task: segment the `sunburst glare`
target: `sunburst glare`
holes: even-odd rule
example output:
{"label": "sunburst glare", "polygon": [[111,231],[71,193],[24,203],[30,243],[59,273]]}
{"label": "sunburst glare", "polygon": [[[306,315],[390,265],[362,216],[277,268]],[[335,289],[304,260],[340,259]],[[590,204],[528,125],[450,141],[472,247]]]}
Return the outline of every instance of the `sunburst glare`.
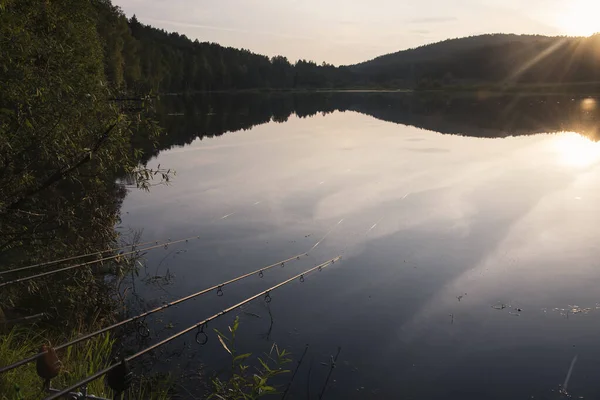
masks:
{"label": "sunburst glare", "polygon": [[589,139],[579,134],[572,132],[566,132],[557,136],[553,143],[559,155],[559,159],[562,164],[575,167],[588,167],[600,161],[600,143],[592,141]]}
{"label": "sunburst glare", "polygon": [[599,31],[600,31],[600,27],[598,23],[598,14],[600,11],[600,3],[596,0],[571,0],[568,4],[567,9],[559,16],[558,23],[560,27],[567,35],[578,36],[589,36]]}

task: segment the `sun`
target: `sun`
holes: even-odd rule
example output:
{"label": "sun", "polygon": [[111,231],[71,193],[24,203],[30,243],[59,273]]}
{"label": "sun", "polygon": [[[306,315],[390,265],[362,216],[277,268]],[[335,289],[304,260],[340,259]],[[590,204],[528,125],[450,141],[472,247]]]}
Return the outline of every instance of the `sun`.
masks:
{"label": "sun", "polygon": [[573,132],[565,132],[556,136],[553,142],[559,157],[558,157],[561,164],[572,167],[588,167],[599,162],[600,160],[600,143],[591,141],[591,140],[583,136]]}
{"label": "sun", "polygon": [[558,18],[558,25],[565,34],[572,36],[589,36],[600,31],[600,19],[597,17],[600,12],[600,1],[596,0],[571,0],[567,2],[566,9],[562,10]]}

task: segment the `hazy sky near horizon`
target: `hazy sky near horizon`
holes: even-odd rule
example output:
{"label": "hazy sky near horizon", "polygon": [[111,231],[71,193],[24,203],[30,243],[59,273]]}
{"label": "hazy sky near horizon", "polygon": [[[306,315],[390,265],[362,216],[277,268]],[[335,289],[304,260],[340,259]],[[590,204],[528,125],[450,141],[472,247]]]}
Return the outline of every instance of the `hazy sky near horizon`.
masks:
{"label": "hazy sky near horizon", "polygon": [[170,31],[178,31],[193,40],[216,42],[222,45],[248,49],[254,52],[270,56],[284,55],[293,62],[300,58],[319,62],[326,61],[337,65],[361,62],[380,55],[450,38],[489,33],[519,33],[553,35],[587,35],[600,30],[600,22],[597,18],[600,0],[294,0],[113,0],[129,17],[136,14],[140,22]]}

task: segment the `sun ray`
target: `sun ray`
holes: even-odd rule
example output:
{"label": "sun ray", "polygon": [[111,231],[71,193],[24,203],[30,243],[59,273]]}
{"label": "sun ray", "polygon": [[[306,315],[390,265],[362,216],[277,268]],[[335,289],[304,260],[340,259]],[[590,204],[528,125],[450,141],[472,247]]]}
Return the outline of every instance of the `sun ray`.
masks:
{"label": "sun ray", "polygon": [[556,41],[551,45],[541,52],[533,57],[528,61],[518,67],[511,75],[506,78],[505,83],[513,82],[517,79],[528,70],[538,63],[540,62],[550,55],[567,42],[567,39],[562,39]]}

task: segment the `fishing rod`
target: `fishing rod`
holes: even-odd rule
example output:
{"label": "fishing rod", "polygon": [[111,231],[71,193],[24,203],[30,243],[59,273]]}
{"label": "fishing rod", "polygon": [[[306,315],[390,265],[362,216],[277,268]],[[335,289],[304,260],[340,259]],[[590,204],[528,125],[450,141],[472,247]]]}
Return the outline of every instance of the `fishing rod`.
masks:
{"label": "fishing rod", "polygon": [[[105,261],[116,259],[125,256],[135,254],[139,254],[140,252],[150,250],[161,247],[188,241],[191,239],[199,239],[199,236],[191,236],[191,237],[159,244],[157,241],[155,246],[152,246],[133,250],[129,252],[122,253],[115,255],[74,265],[26,277],[20,278],[5,282],[0,282],[0,288],[8,286],[13,284],[20,283],[47,276],[66,271],[99,263]],[[318,247],[335,228],[342,223],[344,219],[341,219],[338,223],[333,226],[325,235],[322,239],[317,242],[307,253]],[[28,269],[30,267],[24,267],[24,269]],[[17,270],[11,270],[12,272]]]}
{"label": "fishing rod", "polygon": [[[0,275],[22,271],[37,268],[61,263],[78,259],[83,258],[89,256],[102,254],[107,253],[113,251],[118,251],[126,249],[133,246],[134,247],[144,246],[149,244],[154,243],[158,245],[161,242],[165,242],[164,240],[158,241],[155,240],[151,241],[146,242],[133,244],[116,248],[113,248],[95,252],[78,255],[60,259],[44,262],[8,270],[0,271]],[[236,213],[235,211],[220,218],[216,219],[213,222],[224,219]],[[260,204],[261,200],[253,204],[255,205]]]}
{"label": "fishing rod", "polygon": [[[256,274],[262,277],[263,272],[278,266],[282,266],[286,263],[291,261],[298,260],[302,257],[307,255],[307,253],[303,253],[259,269],[213,286],[179,299],[132,317],[96,331],[83,336],[58,346],[53,349],[56,351],[67,348],[96,336],[132,322],[142,319],[150,315],[164,310],[189,300],[203,295],[216,289],[219,296],[223,295],[222,288],[226,286]],[[48,352],[44,351],[27,358],[4,367],[0,368],[0,374],[34,361]]]}
{"label": "fishing rod", "polygon": [[[163,240],[159,241],[155,240],[139,243],[135,243],[115,248],[111,248],[104,250],[72,256],[65,258],[48,261],[17,268],[1,271],[0,272],[0,276],[13,273],[58,264],[90,256],[99,255],[110,252],[123,250],[130,247],[134,248],[147,245],[154,243],[157,245],[161,244],[169,244],[171,239],[167,239],[167,241]],[[222,220],[236,213],[235,211],[225,215],[215,220]],[[102,258],[104,259],[95,260],[95,262],[100,262],[111,258]],[[260,204],[262,202],[260,201],[254,203],[254,205]],[[138,249],[140,252],[146,249]],[[325,235],[322,240],[327,236]],[[315,247],[319,244],[318,242]]]}
{"label": "fishing rod", "polygon": [[[188,300],[202,295],[212,290],[217,289],[217,295],[222,292],[223,287],[257,273],[262,277],[264,271],[279,265],[283,266],[286,262],[294,260],[304,256],[308,256],[310,252],[314,250],[343,220],[343,219],[336,224],[314,245],[306,252],[282,261],[275,263],[252,272],[222,283],[167,304],[133,317],[81,337],[72,341],[56,347],[55,350],[60,350],[89,339],[93,337],[142,318]],[[8,371],[29,363],[46,354],[48,351],[44,351],[15,363],[0,368],[0,373]]]}
{"label": "fishing rod", "polygon": [[[118,251],[126,249],[130,247],[138,247],[147,245],[152,243],[159,244],[167,244],[171,241],[168,238],[167,241],[163,240],[158,241],[154,240],[140,243],[136,243],[116,248],[112,248],[95,252],[88,253],[55,260],[34,264],[26,266],[3,271],[0,271],[0,275],[3,275],[16,272],[57,264],[82,258],[90,256],[104,254],[113,251]],[[232,213],[220,218],[221,219],[232,215],[235,213]],[[101,260],[97,260],[98,262]]]}
{"label": "fishing rod", "polygon": [[50,271],[22,278],[20,278],[10,281],[0,283],[0,288],[13,284],[24,282],[35,279],[78,268],[95,264],[105,261],[116,259],[125,256],[135,254],[139,254],[140,252],[150,250],[161,247],[167,247],[170,245],[188,241],[192,239],[199,239],[199,236],[191,236],[191,237],[159,244],[152,246],[138,249],[131,251],[91,261],[73,265]]}
{"label": "fishing rod", "polygon": [[121,362],[113,364],[106,368],[84,379],[69,387],[47,397],[43,400],[52,400],[57,399],[66,394],[101,377],[111,371],[131,361],[188,333],[195,329],[199,329],[204,326],[209,322],[222,316],[264,295],[266,301],[271,301],[270,292],[275,290],[299,278],[303,282],[305,276],[317,270],[321,270],[341,259],[342,257],[338,256],[312,268],[307,270],[272,287],[256,294],[199,322],[155,344],[128,357],[124,358]]}
{"label": "fishing rod", "polygon": [[40,263],[17,268],[1,271],[0,270],[0,275],[12,273],[52,265],[74,260],[90,256],[98,255],[114,251],[118,251],[126,249],[130,247],[135,248],[135,247],[144,246],[152,243],[159,244],[159,241],[147,241],[149,242],[136,243],[116,248],[112,248],[100,251],[90,253],[82,254],[61,259],[54,260]]}

